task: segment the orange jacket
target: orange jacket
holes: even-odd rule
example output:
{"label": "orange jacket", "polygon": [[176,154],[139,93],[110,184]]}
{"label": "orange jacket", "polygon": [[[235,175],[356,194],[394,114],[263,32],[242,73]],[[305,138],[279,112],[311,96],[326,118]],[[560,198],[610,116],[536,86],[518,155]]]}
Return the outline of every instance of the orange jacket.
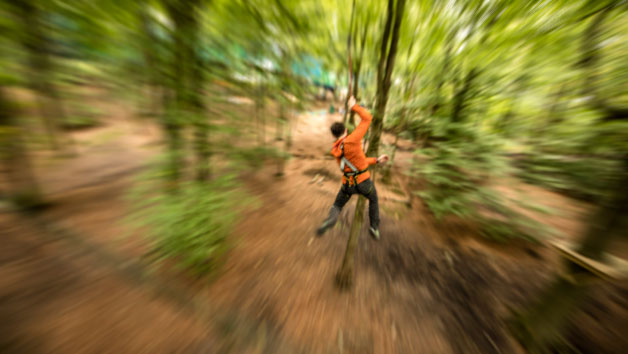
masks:
{"label": "orange jacket", "polygon": [[[373,157],[367,158],[363,151],[361,142],[370,125],[372,118],[371,114],[364,108],[356,104],[351,109],[357,113],[360,116],[361,120],[359,124],[354,131],[345,138],[339,138],[332,146],[331,153],[336,159],[339,165],[341,161],[342,151],[340,147],[344,139],[344,156],[360,171],[365,169],[369,166],[377,163],[377,159]],[[370,177],[370,172],[366,171],[356,177],[358,184]],[[344,172],[353,172],[350,167],[345,166]],[[343,184],[347,183],[345,175],[342,179]]]}

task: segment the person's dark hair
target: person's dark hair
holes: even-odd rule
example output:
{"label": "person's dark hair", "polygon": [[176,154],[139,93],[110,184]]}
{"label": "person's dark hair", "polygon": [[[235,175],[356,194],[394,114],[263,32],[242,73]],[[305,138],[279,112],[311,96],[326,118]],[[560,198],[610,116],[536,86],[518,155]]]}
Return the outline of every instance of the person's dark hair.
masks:
{"label": "person's dark hair", "polygon": [[331,129],[331,133],[337,138],[338,138],[344,134],[345,130],[346,129],[344,124],[341,122],[336,122],[332,124]]}

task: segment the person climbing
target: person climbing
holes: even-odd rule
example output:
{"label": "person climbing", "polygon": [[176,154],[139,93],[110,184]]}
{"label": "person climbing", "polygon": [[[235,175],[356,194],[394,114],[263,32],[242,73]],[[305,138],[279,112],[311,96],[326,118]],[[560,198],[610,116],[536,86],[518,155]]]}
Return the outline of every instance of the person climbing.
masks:
{"label": "person climbing", "polygon": [[316,231],[319,237],[336,224],[339,215],[343,207],[350,199],[352,195],[358,193],[368,198],[369,202],[370,235],[378,241],[380,237],[379,228],[379,212],[377,192],[373,182],[370,178],[368,167],[375,164],[385,164],[388,160],[388,156],[384,154],[377,158],[371,157],[366,157],[363,151],[361,141],[368,129],[372,119],[371,114],[364,108],[356,104],[356,99],[352,95],[348,101],[348,107],[359,115],[361,120],[359,124],[351,134],[347,135],[347,130],[342,122],[333,123],[331,127],[331,133],[337,139],[331,148],[331,153],[336,159],[343,174],[341,187],[327,217]]}

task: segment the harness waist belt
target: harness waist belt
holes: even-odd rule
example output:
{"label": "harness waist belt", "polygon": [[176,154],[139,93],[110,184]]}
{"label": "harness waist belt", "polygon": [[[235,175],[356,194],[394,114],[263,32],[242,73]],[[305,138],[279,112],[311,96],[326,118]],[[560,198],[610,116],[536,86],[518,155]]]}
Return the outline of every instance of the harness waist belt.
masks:
{"label": "harness waist belt", "polygon": [[343,172],[343,175],[346,177],[351,177],[356,176],[368,171],[368,168],[363,170],[355,172]]}

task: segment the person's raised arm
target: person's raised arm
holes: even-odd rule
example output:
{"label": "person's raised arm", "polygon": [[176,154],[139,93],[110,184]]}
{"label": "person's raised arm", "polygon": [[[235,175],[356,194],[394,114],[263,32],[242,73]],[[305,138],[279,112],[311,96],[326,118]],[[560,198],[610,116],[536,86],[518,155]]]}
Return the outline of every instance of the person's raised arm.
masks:
{"label": "person's raised arm", "polygon": [[[363,138],[367,131],[370,125],[372,118],[371,114],[364,108],[356,104],[350,107],[354,111],[360,116],[361,121],[355,129],[345,140],[350,141],[359,142]],[[355,102],[355,98],[351,97],[350,102]]]}

